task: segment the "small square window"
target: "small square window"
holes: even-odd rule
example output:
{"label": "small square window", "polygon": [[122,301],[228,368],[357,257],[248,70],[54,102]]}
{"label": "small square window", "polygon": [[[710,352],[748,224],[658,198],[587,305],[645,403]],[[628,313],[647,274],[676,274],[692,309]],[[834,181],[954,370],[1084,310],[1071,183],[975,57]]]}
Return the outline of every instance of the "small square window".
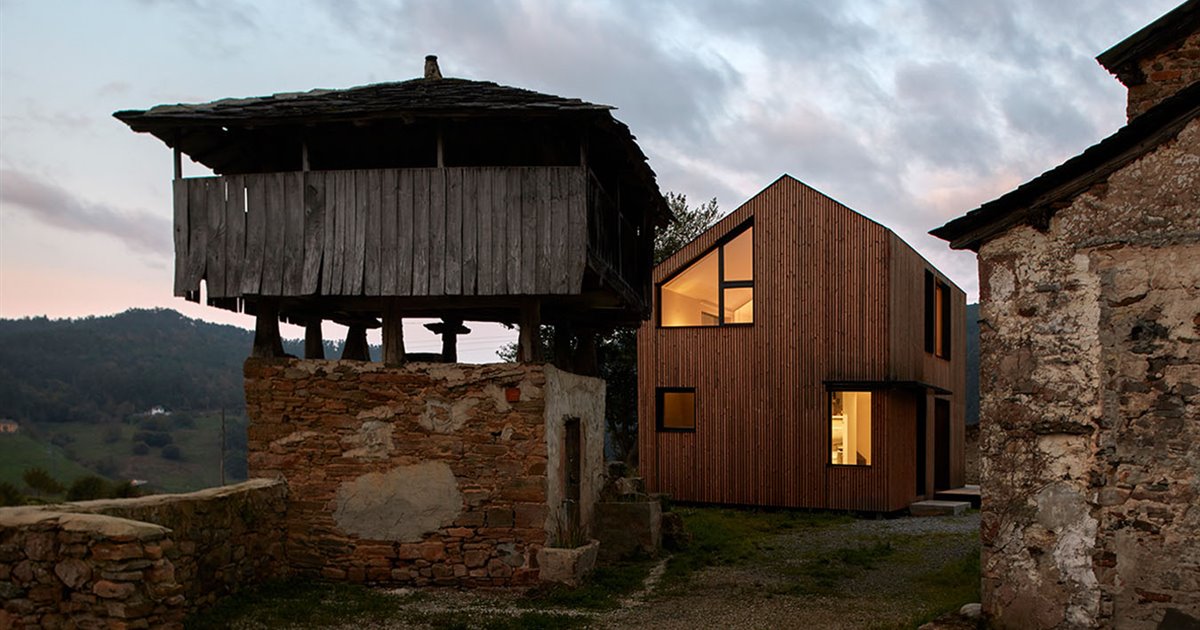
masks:
{"label": "small square window", "polygon": [[695,431],[695,388],[658,388],[657,393],[657,427],[659,431]]}

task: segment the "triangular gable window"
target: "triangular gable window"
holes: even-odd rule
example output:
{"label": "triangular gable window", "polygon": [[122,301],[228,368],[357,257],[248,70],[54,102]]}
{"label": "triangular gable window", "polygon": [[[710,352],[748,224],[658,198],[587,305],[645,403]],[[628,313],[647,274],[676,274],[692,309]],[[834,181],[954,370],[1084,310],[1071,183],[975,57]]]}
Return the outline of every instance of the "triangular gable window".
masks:
{"label": "triangular gable window", "polygon": [[679,327],[741,325],[753,323],[753,226],[732,235],[660,286],[660,327]]}

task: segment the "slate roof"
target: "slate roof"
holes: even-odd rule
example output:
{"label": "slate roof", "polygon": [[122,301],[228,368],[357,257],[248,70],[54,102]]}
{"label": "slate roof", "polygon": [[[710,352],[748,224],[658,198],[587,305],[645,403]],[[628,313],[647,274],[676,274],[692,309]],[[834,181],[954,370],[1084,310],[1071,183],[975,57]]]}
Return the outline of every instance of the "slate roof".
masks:
{"label": "slate roof", "polygon": [[1013,226],[1023,223],[1044,223],[1060,207],[1092,186],[1103,181],[1114,172],[1173,138],[1192,120],[1200,116],[1200,82],[1182,90],[1136,118],[1112,135],[1074,157],[1014,190],[931,231],[932,235],[949,241],[952,248],[977,250],[981,244]]}
{"label": "slate roof", "polygon": [[233,123],[286,124],[317,119],[328,121],[374,118],[398,118],[418,116],[566,114],[572,112],[603,112],[615,109],[607,105],[589,103],[578,99],[561,97],[489,82],[450,78],[420,79],[374,84],[344,89],[317,89],[305,92],[282,93],[260,97],[223,99],[199,104],[158,105],[147,110],[120,110],[113,115],[137,131],[152,131],[165,127],[216,125]]}

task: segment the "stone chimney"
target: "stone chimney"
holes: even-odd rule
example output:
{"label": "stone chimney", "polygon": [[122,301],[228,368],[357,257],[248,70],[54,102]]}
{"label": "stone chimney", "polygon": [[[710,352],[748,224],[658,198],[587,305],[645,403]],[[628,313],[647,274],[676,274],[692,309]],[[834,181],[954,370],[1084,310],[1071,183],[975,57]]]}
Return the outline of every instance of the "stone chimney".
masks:
{"label": "stone chimney", "polygon": [[428,55],[425,57],[424,76],[425,79],[439,79],[443,78],[439,67],[436,55]]}

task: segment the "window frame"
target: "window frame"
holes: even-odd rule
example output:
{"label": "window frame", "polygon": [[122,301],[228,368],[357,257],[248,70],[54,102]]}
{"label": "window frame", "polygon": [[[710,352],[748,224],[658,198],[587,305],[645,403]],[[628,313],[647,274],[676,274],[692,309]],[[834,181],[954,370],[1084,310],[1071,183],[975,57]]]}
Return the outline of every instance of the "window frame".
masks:
{"label": "window frame", "polygon": [[870,438],[871,454],[871,463],[863,464],[835,463],[831,461],[831,455],[827,456],[825,463],[826,467],[861,469],[872,468],[876,459],[875,422],[876,415],[875,411],[876,399],[878,393],[886,390],[872,384],[855,385],[851,383],[834,387],[826,387],[826,404],[824,420],[824,425],[826,429],[824,433],[824,450],[829,453],[832,442],[832,399],[836,393],[871,393],[870,409],[871,413],[871,434]]}
{"label": "window frame", "polygon": [[[706,249],[682,265],[678,269],[655,286],[655,317],[656,329],[708,329],[728,327],[752,327],[758,319],[757,304],[752,306],[752,321],[747,323],[725,322],[725,289],[746,288],[754,289],[757,265],[752,265],[752,276],[750,280],[725,281],[725,245],[740,236],[747,230],[754,227],[753,217],[737,226]],[[662,293],[663,287],[714,251],[718,253],[718,324],[712,325],[665,326],[662,323]],[[753,255],[757,248],[755,234],[751,234],[751,255],[753,264]]]}
{"label": "window frame", "polygon": [[[656,387],[655,392],[655,409],[656,431],[668,433],[694,433],[696,430],[698,411],[698,401],[695,387]],[[663,418],[664,406],[664,393],[690,393],[693,397],[693,413],[692,424],[691,428],[669,427],[664,426]]]}
{"label": "window frame", "polygon": [[[938,277],[932,270],[926,269],[924,276],[924,353],[947,361],[951,360],[951,348],[952,330],[951,317],[952,309],[951,302],[952,294],[949,283]],[[938,295],[941,294],[940,310],[938,303]],[[940,343],[942,352],[937,351]],[[940,332],[937,326],[941,323]]]}

